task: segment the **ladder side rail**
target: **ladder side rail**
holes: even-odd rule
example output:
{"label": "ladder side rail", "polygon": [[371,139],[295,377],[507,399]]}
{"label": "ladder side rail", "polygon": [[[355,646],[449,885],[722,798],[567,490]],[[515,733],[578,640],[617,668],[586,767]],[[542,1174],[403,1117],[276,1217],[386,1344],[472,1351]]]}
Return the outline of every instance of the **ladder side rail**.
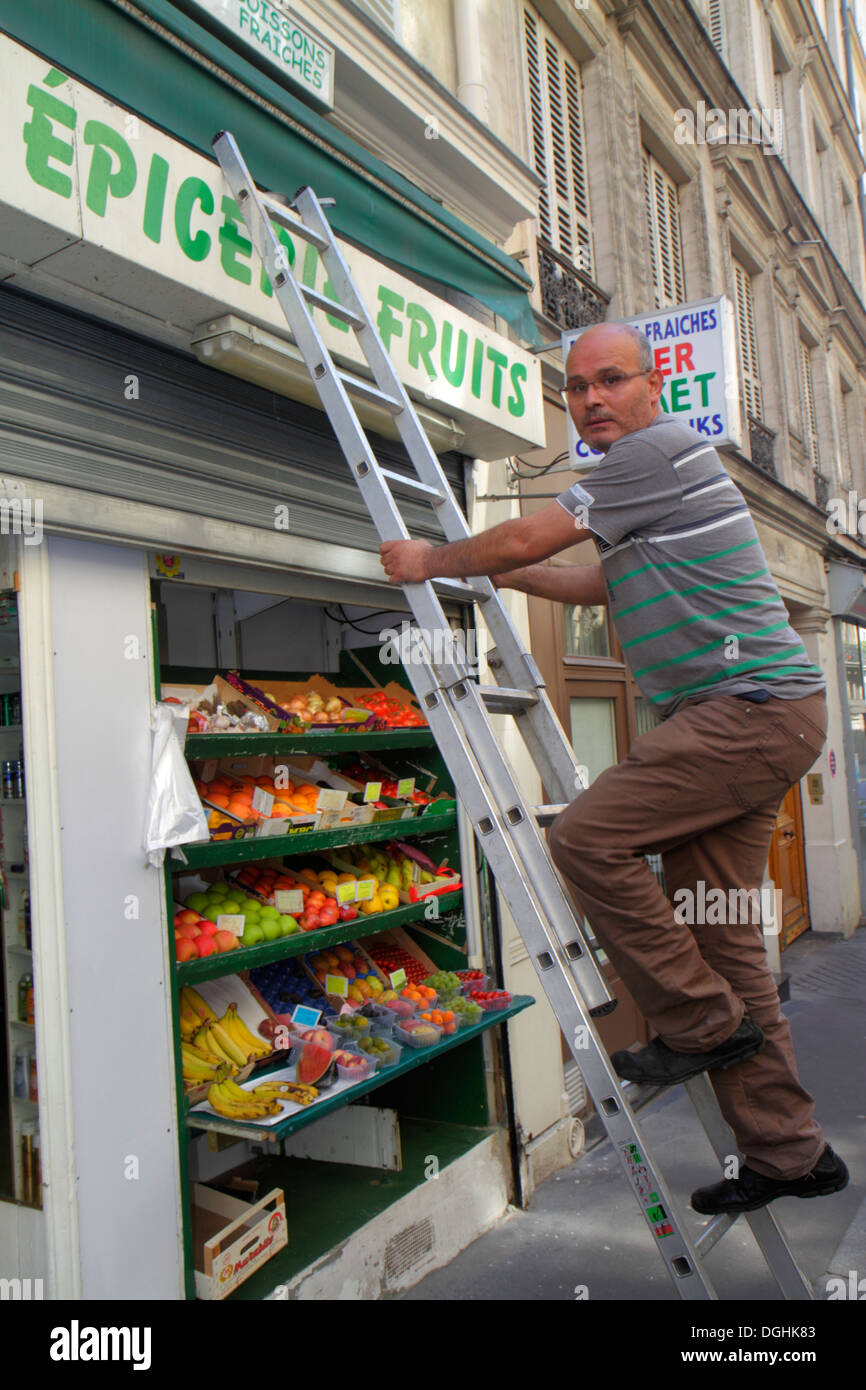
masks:
{"label": "ladder side rail", "polygon": [[[812,1287],[791,1250],[774,1214],[766,1207],[743,1215],[784,1298],[793,1301],[810,1301],[814,1299]],[[720,1162],[724,1164],[736,1149],[733,1134],[722,1116],[708,1076],[704,1073],[684,1083],[699,1120]]]}

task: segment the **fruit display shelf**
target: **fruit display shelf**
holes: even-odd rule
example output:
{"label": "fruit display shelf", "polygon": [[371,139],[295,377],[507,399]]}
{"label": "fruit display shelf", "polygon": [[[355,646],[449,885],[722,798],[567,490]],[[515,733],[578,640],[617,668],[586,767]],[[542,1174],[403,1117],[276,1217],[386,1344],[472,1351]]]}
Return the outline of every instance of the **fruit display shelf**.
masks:
{"label": "fruit display shelf", "polygon": [[[476,1037],[481,1033],[512,1018],[536,1002],[533,996],[515,996],[507,1008],[485,1014],[479,1022],[442,1039],[435,1045],[415,1050],[404,1048],[400,1061],[394,1066],[375,1073],[369,1079],[357,1083],[335,1095],[318,1100],[303,1111],[289,1116],[284,1121],[268,1126],[248,1121],[234,1121],[201,1112],[187,1112],[186,1125],[191,1130],[213,1130],[239,1138],[277,1145],[282,1139],[331,1112],[337,1110],[411,1070]],[[265,1079],[270,1073],[284,1069],[286,1062],[283,1058],[264,1068],[255,1080]]]}
{"label": "fruit display shelf", "polygon": [[275,859],[282,856],[376,840],[399,839],[453,830],[456,826],[456,810],[437,815],[430,814],[398,820],[353,826],[340,826],[325,830],[314,830],[282,836],[271,836],[216,841],[182,846],[184,860],[173,858],[166,861],[171,873],[181,873],[191,869],[246,862],[261,859]]}
{"label": "fruit display shelf", "polygon": [[[428,899],[423,899],[417,903],[404,905],[396,909],[367,916],[360,916],[350,922],[339,922],[331,927],[281,937],[274,941],[245,947],[178,964],[176,968],[178,987],[197,984],[207,980],[259,967],[277,960],[322,949],[331,945],[342,944],[349,935],[353,940],[424,918]],[[462,890],[438,897],[439,912],[443,914],[458,909],[462,901]]]}
{"label": "fruit display shelf", "polygon": [[425,726],[366,732],[350,731],[341,733],[327,731],[299,734],[261,733],[243,734],[187,734],[184,751],[187,758],[218,758],[267,754],[317,754],[367,750],[424,747],[434,747],[433,733]]}

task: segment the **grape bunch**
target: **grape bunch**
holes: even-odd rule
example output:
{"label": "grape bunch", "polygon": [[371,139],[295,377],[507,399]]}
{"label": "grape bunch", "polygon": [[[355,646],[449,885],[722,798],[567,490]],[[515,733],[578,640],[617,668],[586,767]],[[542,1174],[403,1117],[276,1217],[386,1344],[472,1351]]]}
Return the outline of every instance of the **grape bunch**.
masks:
{"label": "grape bunch", "polygon": [[440,999],[443,995],[451,995],[459,992],[461,988],[461,980],[456,973],[448,971],[439,971],[425,978],[423,984],[435,990]]}

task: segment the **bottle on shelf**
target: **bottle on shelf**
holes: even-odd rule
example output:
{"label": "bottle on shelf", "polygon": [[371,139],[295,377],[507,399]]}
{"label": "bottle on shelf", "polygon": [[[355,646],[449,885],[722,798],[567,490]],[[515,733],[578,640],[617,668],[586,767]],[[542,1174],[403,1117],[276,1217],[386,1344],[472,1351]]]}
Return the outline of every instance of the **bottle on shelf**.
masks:
{"label": "bottle on shelf", "polygon": [[32,950],[31,920],[29,896],[29,890],[25,890],[23,895],[24,907],[24,943],[27,950]]}
{"label": "bottle on shelf", "polygon": [[31,1123],[22,1125],[21,1135],[22,1185],[21,1201],[27,1204],[32,1204],[33,1200],[33,1140],[35,1132],[35,1126]]}
{"label": "bottle on shelf", "polygon": [[42,1207],[41,1147],[40,1142],[40,1134],[38,1124],[34,1130],[32,1142],[32,1196],[33,1204],[40,1208]]}
{"label": "bottle on shelf", "polygon": [[26,1023],[32,1023],[34,1014],[33,1001],[33,983],[31,974],[27,973],[21,977],[18,987],[18,1021]]}
{"label": "bottle on shelf", "polygon": [[3,799],[10,799],[14,797],[15,793],[15,763],[11,760],[4,760],[2,764],[2,791]]}
{"label": "bottle on shelf", "polygon": [[31,1102],[38,1103],[37,1061],[35,1051],[29,1055],[28,1076],[28,1098]]}
{"label": "bottle on shelf", "polygon": [[23,1099],[28,1098],[29,1089],[28,1062],[27,1055],[23,1052],[17,1052],[15,1059],[13,1093],[16,1098]]}

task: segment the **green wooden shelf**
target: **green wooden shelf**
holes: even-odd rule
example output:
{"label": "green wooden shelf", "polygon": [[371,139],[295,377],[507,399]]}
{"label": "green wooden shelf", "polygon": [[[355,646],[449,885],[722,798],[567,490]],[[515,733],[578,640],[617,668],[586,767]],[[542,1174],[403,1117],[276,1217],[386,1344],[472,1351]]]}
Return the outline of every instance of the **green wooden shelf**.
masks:
{"label": "green wooden shelf", "polygon": [[[331,927],[280,938],[273,942],[238,948],[229,952],[179,964],[176,968],[179,987],[190,985],[251,969],[282,959],[322,949],[331,945],[372,935],[425,917],[425,908],[430,899],[426,898],[422,902],[404,905],[399,908],[369,916],[360,915],[352,921],[342,921]],[[462,890],[438,898],[440,914],[457,909],[462,901]]]}
{"label": "green wooden shelf", "polygon": [[420,747],[433,747],[435,742],[432,733],[426,726],[363,733],[354,731],[344,733],[326,732],[307,734],[258,733],[254,734],[188,734],[185,743],[185,757],[197,759],[266,754],[313,754]]}
{"label": "green wooden shelf", "polygon": [[[277,1144],[289,1135],[385,1084],[457,1047],[493,1027],[512,1018],[536,1002],[532,996],[513,996],[511,1004],[506,1008],[485,1013],[481,1021],[428,1048],[414,1049],[404,1047],[397,1065],[375,1073],[365,1081],[357,1083],[334,1095],[321,1100],[273,1125],[260,1125],[250,1121],[233,1121],[201,1112],[187,1111],[186,1124],[192,1130],[213,1130],[243,1139]],[[263,1079],[287,1066],[283,1058],[270,1064],[256,1075],[256,1080]]]}
{"label": "green wooden shelf", "polygon": [[192,844],[182,847],[186,862],[172,858],[166,860],[172,873],[187,872],[192,869],[259,860],[371,841],[394,839],[400,840],[420,835],[453,830],[456,825],[456,811],[438,815],[424,815],[363,825],[335,827],[324,831],[316,830],[287,835],[216,841],[210,843]]}

